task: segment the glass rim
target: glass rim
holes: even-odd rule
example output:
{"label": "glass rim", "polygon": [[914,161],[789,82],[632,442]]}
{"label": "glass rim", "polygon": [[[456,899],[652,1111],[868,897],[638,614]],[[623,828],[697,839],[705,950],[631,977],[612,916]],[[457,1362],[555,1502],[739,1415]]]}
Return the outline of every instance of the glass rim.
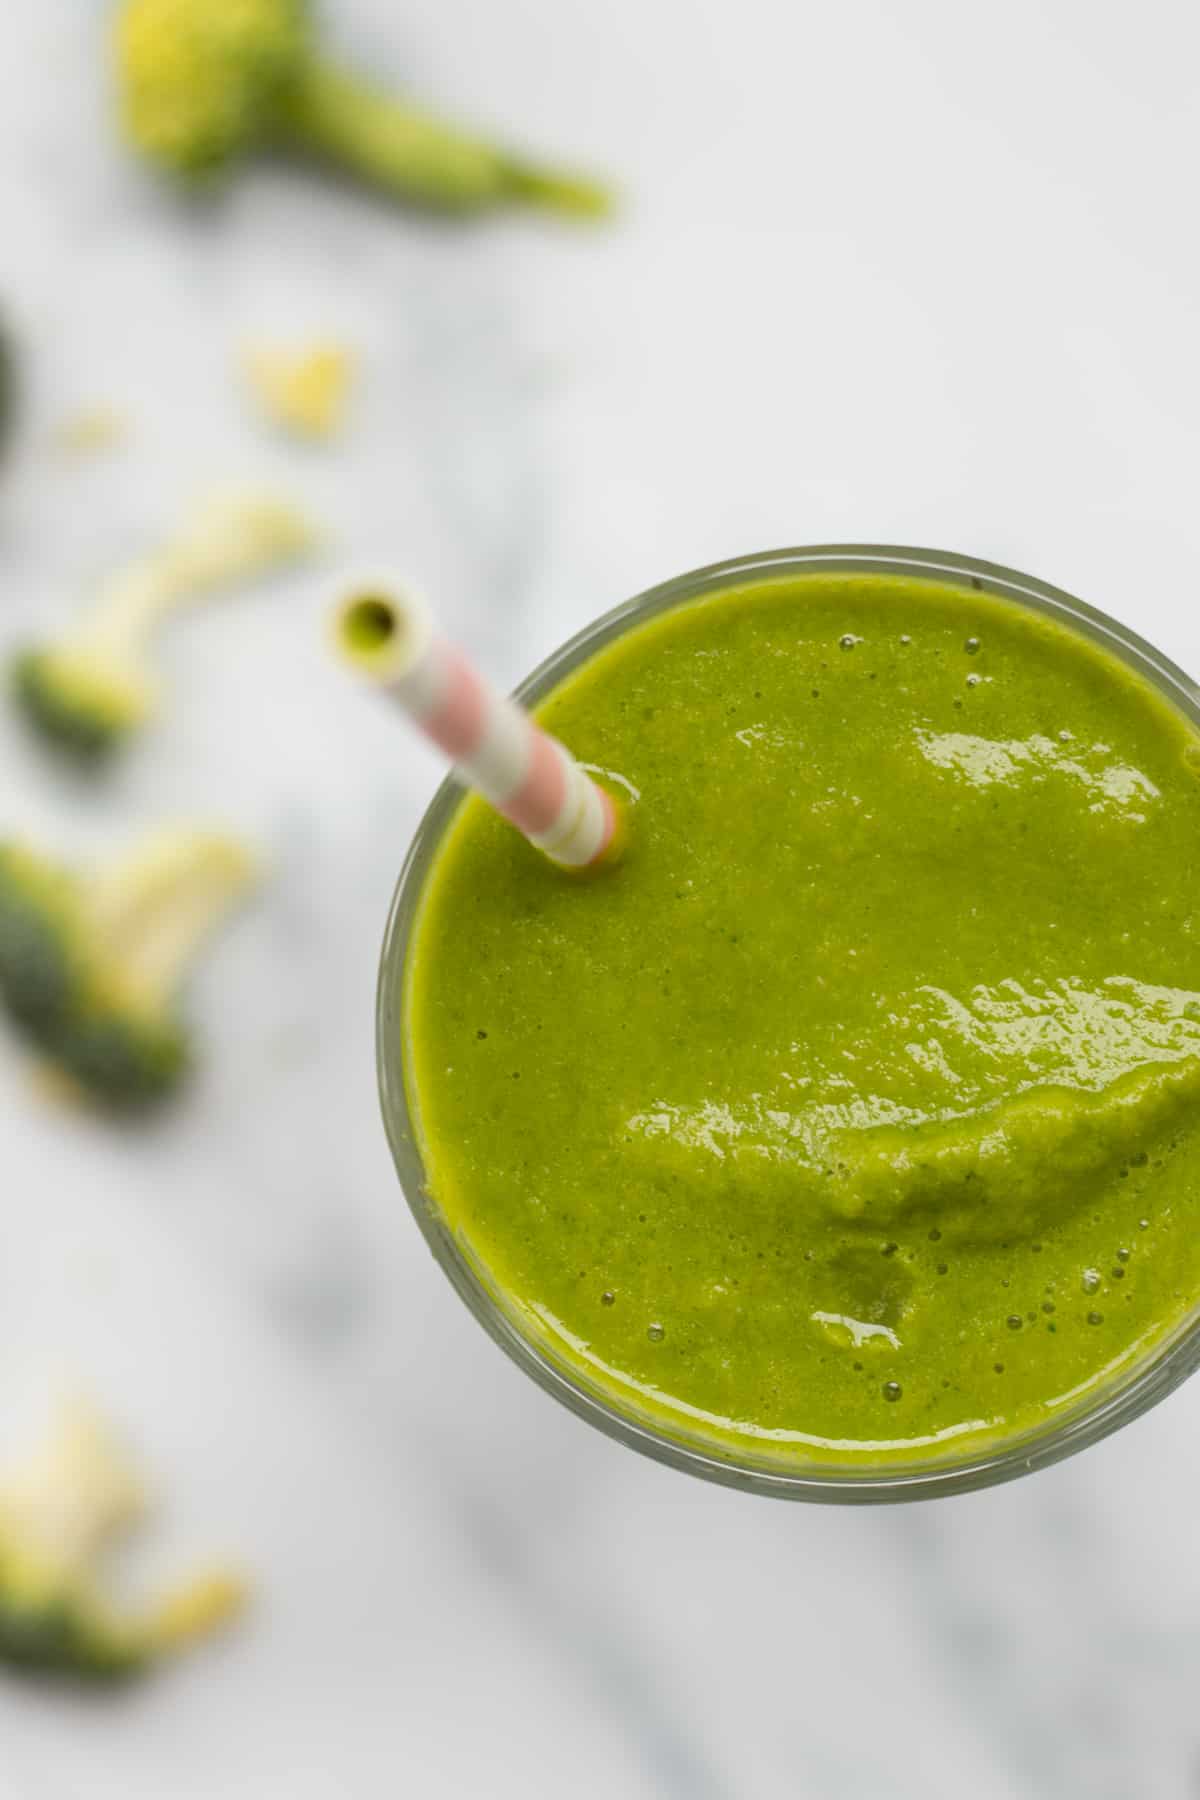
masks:
{"label": "glass rim", "polygon": [[[1200,1304],[1125,1367],[1053,1418],[985,1446],[880,1463],[820,1462],[818,1453],[780,1457],[711,1441],[616,1403],[614,1396],[535,1336],[515,1305],[507,1307],[441,1214],[427,1184],[407,1078],[407,1046],[403,1014],[407,955],[427,876],[465,795],[455,776],[446,776],[414,834],[397,882],[384,935],[377,990],[376,1053],[382,1116],[402,1192],[437,1263],[478,1322],[524,1372],[581,1418],[623,1444],[663,1464],[744,1491],[800,1500],[862,1504],[928,1498],[990,1486],[1045,1467],[1101,1440],[1164,1398],[1200,1365]],[[1200,730],[1200,688],[1177,665],[1128,627],[1065,591],[1002,565],[942,550],[873,544],[832,544],[778,549],[712,563],[653,586],[603,614],[570,637],[517,686],[514,697],[531,706],[545,698],[563,679],[624,632],[717,590],[804,571],[914,574],[971,588],[1067,624],[1135,670]]]}

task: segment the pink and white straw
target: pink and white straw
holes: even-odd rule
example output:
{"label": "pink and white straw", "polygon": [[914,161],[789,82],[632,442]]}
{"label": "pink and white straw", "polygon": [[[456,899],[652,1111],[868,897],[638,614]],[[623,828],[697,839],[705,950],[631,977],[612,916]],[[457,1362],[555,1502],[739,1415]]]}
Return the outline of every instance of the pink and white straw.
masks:
{"label": "pink and white straw", "polygon": [[409,592],[384,583],[356,583],[340,604],[335,627],[339,646],[352,665],[399,704],[418,728],[452,760],[459,778],[483,797],[557,865],[578,870],[600,862],[614,844],[618,819],[612,798],[593,781],[558,741],[547,734],[514,702],[490,686],[463,654],[439,634],[425,605]]}

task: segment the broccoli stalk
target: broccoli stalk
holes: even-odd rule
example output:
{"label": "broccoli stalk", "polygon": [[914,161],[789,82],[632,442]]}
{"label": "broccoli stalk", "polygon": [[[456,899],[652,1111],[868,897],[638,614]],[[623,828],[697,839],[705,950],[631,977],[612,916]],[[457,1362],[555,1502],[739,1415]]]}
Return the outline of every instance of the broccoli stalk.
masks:
{"label": "broccoli stalk", "polygon": [[12,432],[16,407],[16,357],[14,344],[5,319],[0,315],[0,456],[5,455]]}
{"label": "broccoli stalk", "polygon": [[139,1672],[176,1647],[217,1627],[239,1607],[245,1590],[239,1577],[218,1570],[190,1580],[138,1614],[114,1608],[98,1577],[105,1553],[116,1539],[143,1518],[148,1507],[142,1486],[100,1421],[82,1407],[67,1410],[42,1448],[0,1481],[0,1662],[27,1673],[109,1682]]}
{"label": "broccoli stalk", "polygon": [[253,879],[253,864],[243,848],[229,839],[189,830],[161,832],[110,868],[83,876],[20,844],[0,845],[0,998],[20,1032],[78,1089],[103,1106],[130,1111],[160,1100],[176,1087],[190,1063],[190,1037],[178,1011],[178,994],[185,973],[199,946]]}
{"label": "broccoli stalk", "polygon": [[256,147],[288,150],[334,164],[396,199],[446,212],[473,213],[510,202],[540,205],[563,213],[594,214],[606,210],[607,195],[593,183],[528,163],[427,116],[313,54],[307,0],[122,0],[115,21],[114,52],[124,131],[135,149],[173,174],[195,180],[222,171],[243,151]]}
{"label": "broccoli stalk", "polygon": [[89,768],[97,766],[146,721],[157,703],[158,687],[148,656],[151,639],[164,617],[185,603],[230,586],[251,580],[304,555],[316,541],[311,525],[290,506],[262,495],[231,495],[201,502],[172,542],[109,578],[90,610],[56,643],[20,650],[12,666],[13,691],[25,717],[43,739]]}

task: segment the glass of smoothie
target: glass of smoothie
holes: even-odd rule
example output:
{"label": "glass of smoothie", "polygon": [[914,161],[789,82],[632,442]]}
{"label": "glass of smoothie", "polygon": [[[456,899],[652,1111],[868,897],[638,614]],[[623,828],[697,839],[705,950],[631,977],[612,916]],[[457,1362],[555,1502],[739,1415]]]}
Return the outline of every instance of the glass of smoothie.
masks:
{"label": "glass of smoothie", "polygon": [[614,1438],[678,1468],[764,1494],[835,1501],[890,1501],[983,1486],[1063,1458],[1137,1415],[1189,1374],[1200,1357],[1200,712],[1197,688],[1150,645],[1079,600],[1015,571],[939,551],[837,545],[755,555],[681,576],[619,607],[558,650],[518,693],[620,804],[628,827],[622,856],[588,877],[566,875],[452,779],[437,793],[406,859],[387,930],[379,987],[378,1048],[384,1117],[402,1187],[435,1257],[481,1324],[541,1386]]}

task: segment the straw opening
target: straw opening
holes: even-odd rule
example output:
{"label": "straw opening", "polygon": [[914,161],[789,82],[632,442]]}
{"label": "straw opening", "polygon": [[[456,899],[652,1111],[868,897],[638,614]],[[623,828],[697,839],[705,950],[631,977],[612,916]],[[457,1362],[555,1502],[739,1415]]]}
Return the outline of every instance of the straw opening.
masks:
{"label": "straw opening", "polygon": [[363,595],[351,603],[343,619],[343,631],[349,648],[357,654],[370,656],[390,646],[397,632],[398,623],[391,605],[376,595]]}
{"label": "straw opening", "polygon": [[430,629],[423,607],[408,594],[371,583],[350,590],[338,611],[333,629],[342,655],[362,672],[377,678],[395,679],[403,676],[419,659],[426,647]]}

